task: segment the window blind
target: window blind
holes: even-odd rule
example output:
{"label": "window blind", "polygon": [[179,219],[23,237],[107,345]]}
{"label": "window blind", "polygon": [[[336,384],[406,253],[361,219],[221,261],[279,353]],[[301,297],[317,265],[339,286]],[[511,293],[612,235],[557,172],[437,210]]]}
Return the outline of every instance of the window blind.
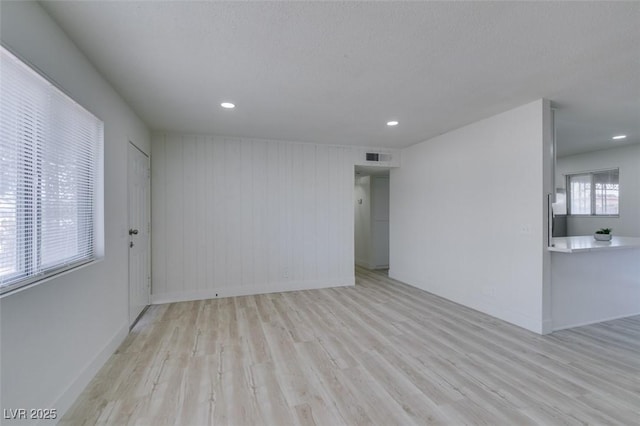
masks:
{"label": "window blind", "polygon": [[596,215],[619,215],[619,169],[609,170],[593,173],[594,189],[595,203],[594,207]]}
{"label": "window blind", "polygon": [[568,179],[569,183],[570,202],[571,214],[576,215],[587,215],[591,214],[591,174],[580,174],[578,175],[570,175]]}
{"label": "window blind", "polygon": [[619,214],[619,197],[620,193],[619,178],[619,169],[613,169],[568,175],[566,179],[569,196],[569,215],[611,216],[615,216]]}
{"label": "window blind", "polygon": [[101,167],[103,144],[103,123],[7,50],[1,47],[0,91],[0,295],[46,277],[94,259],[96,252],[96,220],[99,204],[96,196],[98,185],[102,185]]}

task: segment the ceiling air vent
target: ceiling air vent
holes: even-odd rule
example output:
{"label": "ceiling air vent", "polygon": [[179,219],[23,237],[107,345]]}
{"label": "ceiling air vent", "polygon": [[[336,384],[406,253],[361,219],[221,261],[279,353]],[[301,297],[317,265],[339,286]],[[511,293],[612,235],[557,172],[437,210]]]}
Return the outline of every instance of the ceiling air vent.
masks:
{"label": "ceiling air vent", "polygon": [[366,161],[376,162],[385,161],[389,161],[391,160],[391,156],[390,154],[370,153],[366,153]]}
{"label": "ceiling air vent", "polygon": [[379,154],[377,153],[366,153],[366,161],[380,161],[379,158]]}

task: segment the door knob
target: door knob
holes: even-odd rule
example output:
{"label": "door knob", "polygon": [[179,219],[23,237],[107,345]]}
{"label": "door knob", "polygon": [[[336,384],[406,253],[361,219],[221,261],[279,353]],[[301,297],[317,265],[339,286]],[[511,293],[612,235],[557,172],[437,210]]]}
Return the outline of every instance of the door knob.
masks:
{"label": "door knob", "polygon": [[137,235],[139,231],[136,229],[129,229],[129,235]]}

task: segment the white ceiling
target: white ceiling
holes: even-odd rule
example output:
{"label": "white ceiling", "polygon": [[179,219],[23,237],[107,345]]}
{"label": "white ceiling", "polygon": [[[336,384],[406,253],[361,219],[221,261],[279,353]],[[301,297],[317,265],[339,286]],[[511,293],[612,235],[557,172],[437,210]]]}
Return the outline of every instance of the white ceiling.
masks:
{"label": "white ceiling", "polygon": [[[181,2],[86,2],[42,2],[45,8],[152,129],[322,143],[390,147],[404,147],[545,96],[557,105],[557,131],[561,155],[611,146],[611,135],[625,133],[630,136],[624,143],[640,142],[640,2],[593,2],[585,3],[525,2]],[[236,110],[224,110],[218,106],[223,101],[235,102]],[[393,129],[384,124],[394,118],[401,124]]]}

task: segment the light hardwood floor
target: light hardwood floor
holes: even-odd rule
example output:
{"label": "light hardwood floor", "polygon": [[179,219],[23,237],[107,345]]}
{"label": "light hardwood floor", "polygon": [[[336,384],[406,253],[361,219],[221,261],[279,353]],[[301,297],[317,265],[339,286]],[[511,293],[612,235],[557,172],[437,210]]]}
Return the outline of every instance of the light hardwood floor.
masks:
{"label": "light hardwood floor", "polygon": [[493,425],[562,424],[640,424],[640,316],[540,336],[394,281],[379,273],[357,269],[356,287],[303,291],[152,306],[60,422],[64,425],[164,425],[334,425],[487,424]]}

